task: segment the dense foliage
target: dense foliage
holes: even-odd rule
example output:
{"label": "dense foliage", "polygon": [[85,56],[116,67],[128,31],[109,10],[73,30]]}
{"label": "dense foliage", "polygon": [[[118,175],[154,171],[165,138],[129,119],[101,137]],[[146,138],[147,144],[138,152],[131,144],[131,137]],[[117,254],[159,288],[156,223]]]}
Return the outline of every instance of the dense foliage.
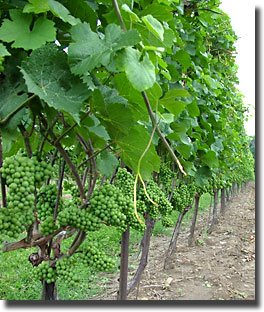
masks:
{"label": "dense foliage", "polygon": [[[39,246],[35,276],[53,284],[58,276],[64,276],[68,282],[74,274],[69,269],[72,256],[99,270],[110,270],[114,265],[97,243],[83,251],[82,244],[91,231],[99,231],[102,225],[114,227],[123,232],[129,227],[143,232],[147,216],[154,220],[162,218],[164,226],[171,226],[170,214],[175,210],[181,211],[191,203],[196,193],[210,192],[229,185],[233,182],[242,183],[253,177],[254,162],[243,124],[247,110],[237,87],[238,79],[234,44],[237,38],[231,26],[229,17],[219,9],[220,0],[112,0],[56,0],[10,0],[0,2],[0,117],[2,206],[0,210],[0,237],[2,241],[12,239],[25,232],[25,239],[19,248]],[[58,246],[74,234],[76,239],[64,254]],[[71,189],[71,198],[62,197],[66,189]],[[15,244],[6,246],[6,251],[16,249]]]}

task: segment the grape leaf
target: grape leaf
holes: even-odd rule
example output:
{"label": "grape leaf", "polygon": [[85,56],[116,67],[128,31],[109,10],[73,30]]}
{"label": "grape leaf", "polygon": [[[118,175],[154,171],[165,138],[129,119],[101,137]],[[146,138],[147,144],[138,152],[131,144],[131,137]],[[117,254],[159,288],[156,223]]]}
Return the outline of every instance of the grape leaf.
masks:
{"label": "grape leaf", "polygon": [[95,31],[97,27],[97,23],[98,17],[96,12],[97,8],[92,6],[94,5],[95,3],[88,2],[81,0],[74,0],[76,1],[67,0],[64,4],[71,13],[73,15],[77,18],[79,18],[82,22],[89,21],[90,27],[91,25],[91,29]]}
{"label": "grape leaf", "polygon": [[198,106],[196,102],[197,101],[192,101],[191,103],[187,105],[187,107],[189,114],[191,117],[198,116],[200,115],[200,111]]}
{"label": "grape leaf", "polygon": [[[28,97],[26,93],[22,93],[25,91],[25,86],[23,82],[21,77],[15,84],[11,83],[6,79],[0,86],[0,95],[1,93],[0,102],[0,120],[4,120],[7,116],[13,116],[2,126],[2,130],[7,130],[14,131],[23,118],[25,111],[26,110],[22,109],[18,110],[19,108]],[[18,111],[15,114],[11,115],[14,111]]]}
{"label": "grape leaf", "polygon": [[135,121],[131,117],[131,110],[130,110],[126,99],[118,95],[117,91],[106,86],[102,86],[99,88],[94,90],[92,99],[91,104],[91,110],[101,122],[105,127],[111,138],[115,140],[124,136],[127,135],[130,129],[133,125]]}
{"label": "grape leaf", "polygon": [[43,13],[49,11],[49,0],[29,0],[27,1],[31,3],[26,4],[23,10],[23,13],[37,13],[35,14]]}
{"label": "grape leaf", "polygon": [[6,48],[1,42],[0,44],[0,57],[9,56],[11,55]]}
{"label": "grape leaf", "polygon": [[[138,162],[148,143],[150,138],[150,136],[145,127],[141,125],[137,125],[136,127],[131,128],[129,134],[116,142],[119,146],[121,148],[122,152],[120,156],[126,165],[135,172],[137,172],[137,168]],[[160,159],[156,152],[153,144],[151,143],[150,147],[143,158],[141,162],[140,172],[143,179],[147,180],[151,178],[153,171],[159,172]]]}
{"label": "grape leaf", "polygon": [[221,87],[220,83],[216,80],[212,78],[208,75],[205,75],[204,80],[205,78],[205,81],[209,87],[210,86],[213,89],[221,88]]}
{"label": "grape leaf", "polygon": [[164,30],[162,24],[156,19],[155,19],[152,15],[142,16],[142,20],[150,32],[151,32],[156,36],[162,41],[163,41],[164,37],[163,38],[164,32]]}
{"label": "grape leaf", "polygon": [[159,104],[161,104],[170,112],[174,114],[175,118],[185,109],[186,105],[186,103],[182,101],[176,101],[176,98],[181,97],[189,97],[191,96],[187,90],[183,89],[172,89],[167,92],[162,99],[159,100]]}
{"label": "grape leaf", "polygon": [[56,37],[56,30],[54,26],[54,22],[43,17],[40,17],[35,20],[32,30],[31,29],[32,18],[33,19],[32,15],[24,14],[20,11],[15,9],[9,11],[11,20],[7,19],[4,19],[1,27],[0,28],[0,39],[5,42],[13,42],[12,47],[15,48],[22,48],[26,50],[34,50],[40,47],[47,42],[55,41]]}
{"label": "grape leaf", "polygon": [[89,96],[90,92],[85,85],[81,82],[79,78],[71,74],[67,60],[67,56],[65,52],[59,50],[59,48],[54,44],[49,44],[32,52],[30,56],[22,63],[21,71],[28,87],[28,91],[38,95],[43,100],[51,107],[68,112],[79,123],[79,113],[83,103]]}
{"label": "grape leaf", "polygon": [[209,151],[201,157],[202,162],[210,168],[213,168],[218,167],[219,164],[218,159],[216,155],[216,152],[212,150],[210,151]]}
{"label": "grape leaf", "polygon": [[136,30],[132,30],[125,33],[122,31],[120,27],[114,24],[109,24],[105,30],[105,38],[100,39],[99,35],[91,30],[90,25],[86,23],[82,23],[72,27],[71,31],[72,38],[74,42],[70,44],[68,52],[69,56],[69,60],[72,72],[78,75],[82,75],[94,69],[97,65],[102,64],[106,66],[109,64],[115,52],[125,47],[132,46],[141,41],[141,38]]}
{"label": "grape leaf", "polygon": [[107,176],[105,177],[110,177],[115,169],[118,165],[119,163],[116,157],[112,154],[107,151],[102,151],[104,152],[100,153],[96,160],[97,170],[99,170],[101,174]]}
{"label": "grape leaf", "polygon": [[65,22],[66,22],[72,25],[76,25],[76,24],[80,23],[80,20],[71,15],[70,14],[69,10],[60,3],[58,1],[50,0],[49,1],[49,6],[52,13],[59,18]]}
{"label": "grape leaf", "polygon": [[138,16],[131,10],[127,4],[123,4],[121,7],[121,9],[125,12],[129,14],[131,20],[137,22],[140,20]]}
{"label": "grape leaf", "polygon": [[177,51],[173,57],[173,60],[175,60],[181,64],[184,69],[188,69],[191,65],[191,58],[189,54],[184,50],[181,50]]}
{"label": "grape leaf", "polygon": [[186,159],[188,159],[190,157],[192,149],[192,146],[190,145],[182,144],[175,147],[175,148],[180,154],[182,156]]}
{"label": "grape leaf", "polygon": [[198,169],[195,174],[195,179],[197,186],[203,187],[203,186],[207,184],[210,177],[211,177],[211,173],[209,168],[205,166]]}
{"label": "grape leaf", "polygon": [[150,14],[155,18],[161,21],[168,21],[172,19],[173,19],[173,12],[172,14],[171,9],[169,6],[165,6],[161,4],[151,3],[150,5],[146,6],[142,12],[141,13],[142,16]]}
{"label": "grape leaf", "polygon": [[117,65],[119,69],[125,72],[128,79],[131,83],[134,88],[139,91],[143,91],[148,89],[152,87],[156,80],[155,72],[155,68],[146,53],[142,61],[140,61],[140,52],[134,49],[129,47],[124,49],[119,55],[117,61]]}

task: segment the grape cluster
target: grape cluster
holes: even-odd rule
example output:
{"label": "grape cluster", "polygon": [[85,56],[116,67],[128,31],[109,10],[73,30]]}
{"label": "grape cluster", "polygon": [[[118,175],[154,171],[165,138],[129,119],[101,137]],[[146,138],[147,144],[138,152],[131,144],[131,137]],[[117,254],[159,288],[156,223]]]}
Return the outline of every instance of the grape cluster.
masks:
{"label": "grape cluster", "polygon": [[127,210],[127,206],[132,203],[129,198],[123,195],[121,190],[111,184],[105,183],[105,184],[95,189],[90,199],[90,203],[89,208],[91,213],[92,213],[99,218],[108,225],[115,226],[121,231],[125,231],[127,227],[126,218],[127,220],[126,214],[122,211]]}
{"label": "grape cluster", "polygon": [[[156,182],[152,180],[147,183],[146,189],[148,194],[152,201],[156,202],[159,205],[157,206],[150,202],[145,193],[142,186],[140,190],[137,195],[137,213],[143,215],[147,212],[152,219],[157,219],[160,215],[167,216],[171,213],[173,208],[171,204],[168,200],[165,193],[161,189]],[[124,212],[130,221],[129,225],[137,230],[143,231],[146,228],[137,219],[135,215],[133,200],[134,186],[134,180],[133,175],[128,172],[125,168],[119,168],[116,176],[115,185],[120,188],[121,192],[130,197],[132,203],[128,205],[126,210]]]}
{"label": "grape cluster", "polygon": [[172,219],[171,219],[167,216],[163,216],[162,219],[162,225],[165,227],[173,227],[174,223]]}
{"label": "grape cluster", "polygon": [[99,229],[101,225],[101,220],[87,209],[79,209],[73,202],[69,201],[68,202],[64,202],[64,206],[62,210],[58,213],[57,217],[57,221],[58,225],[63,227],[68,226],[75,228],[80,229],[86,232],[99,230]]}
{"label": "grape cluster", "polygon": [[72,187],[70,190],[71,197],[73,202],[74,202],[74,204],[78,206],[79,205],[81,205],[81,201],[79,189],[75,187]]}
{"label": "grape cluster", "polygon": [[75,272],[75,261],[71,259],[67,258],[66,258],[59,260],[56,264],[56,269],[57,277],[63,279],[64,282],[71,286],[75,286],[76,284],[79,280]]}
{"label": "grape cluster", "polygon": [[54,221],[52,216],[50,216],[46,218],[41,224],[40,229],[41,233],[45,236],[47,236],[55,232],[58,228],[58,227]]}
{"label": "grape cluster", "polygon": [[171,190],[172,180],[174,178],[176,174],[165,164],[164,164],[160,167],[159,178],[159,185],[164,188],[164,190],[167,195],[169,194]]}
{"label": "grape cluster", "polygon": [[133,197],[134,179],[132,174],[127,171],[127,169],[123,168],[119,168],[116,175],[115,180],[115,186],[122,190],[122,193],[132,199]]}
{"label": "grape cluster", "polygon": [[7,207],[0,210],[0,233],[8,236],[14,239],[34,222],[35,197],[34,193],[36,187],[41,185],[43,181],[51,176],[53,168],[44,162],[39,162],[36,157],[29,158],[21,154],[17,154],[8,158],[6,158],[1,169],[2,177],[6,180],[6,184],[8,188],[7,203]]}
{"label": "grape cluster", "polygon": [[158,206],[157,206],[150,202],[145,193],[142,187],[140,190],[139,195],[139,199],[144,202],[144,203],[146,207],[146,211],[149,215],[152,220],[157,219],[160,215],[163,216],[167,216],[172,212],[173,208],[172,204],[170,203],[165,194],[158,185],[157,183],[156,183],[152,180],[151,180],[147,182],[146,190],[151,200],[158,204]]}
{"label": "grape cluster", "polygon": [[115,260],[108,256],[104,253],[101,246],[96,242],[89,242],[85,247],[85,249],[81,255],[80,256],[80,260],[87,266],[92,267],[99,271],[111,271],[113,268],[115,264]]}
{"label": "grape cluster", "polygon": [[[40,220],[43,221],[48,217],[53,216],[57,195],[58,190],[55,184],[50,184],[45,186],[38,190],[37,195],[37,202],[36,206],[37,210],[37,215]],[[60,210],[61,206],[59,204],[59,209],[57,210]]]}
{"label": "grape cluster", "polygon": [[183,183],[176,187],[173,194],[171,202],[176,209],[177,210],[181,212],[184,208],[192,204],[192,202],[196,193],[197,189],[194,182],[191,182],[187,184]]}
{"label": "grape cluster", "polygon": [[33,268],[33,278],[40,280],[44,280],[49,284],[53,282],[55,282],[57,276],[56,271],[56,269],[52,267],[50,267],[49,261],[42,261],[39,265]]}
{"label": "grape cluster", "polygon": [[[131,227],[140,232],[144,231],[146,227],[144,224],[140,223],[135,214],[134,201],[133,203],[134,183],[134,179],[135,179],[132,174],[128,172],[126,168],[119,168],[116,175],[115,182],[115,186],[119,188],[124,196],[125,196],[130,199],[127,202],[128,204],[122,208],[122,212],[126,215],[127,219],[127,225]],[[144,218],[140,215],[142,214],[143,215],[146,211],[146,207],[145,202],[139,199],[137,199],[136,208],[140,218],[143,222]]]}

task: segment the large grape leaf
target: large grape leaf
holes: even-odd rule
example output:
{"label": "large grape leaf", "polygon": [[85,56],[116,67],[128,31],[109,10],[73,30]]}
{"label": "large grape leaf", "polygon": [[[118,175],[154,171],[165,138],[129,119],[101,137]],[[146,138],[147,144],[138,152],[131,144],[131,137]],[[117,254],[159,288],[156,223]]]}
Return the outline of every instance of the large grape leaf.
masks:
{"label": "large grape leaf", "polygon": [[176,100],[176,98],[181,97],[189,97],[191,96],[187,90],[183,89],[172,89],[167,92],[162,99],[159,100],[159,104],[163,105],[168,111],[174,114],[175,118],[185,109],[186,105],[186,103],[182,101]]}
{"label": "large grape leaf", "polygon": [[136,30],[132,30],[125,33],[121,30],[120,26],[113,24],[108,25],[105,30],[105,35],[103,39],[100,38],[98,34],[92,31],[89,24],[85,23],[81,23],[72,27],[71,32],[72,38],[74,42],[69,45],[68,56],[69,54],[69,60],[72,72],[78,75],[82,75],[94,69],[97,65],[102,64],[106,67],[112,59],[115,52],[125,47],[132,46],[141,41],[141,38]]}
{"label": "large grape leaf", "polygon": [[215,151],[211,150],[212,151],[209,151],[201,157],[202,162],[210,168],[214,168],[218,167],[219,163],[217,156]]}
{"label": "large grape leaf", "polygon": [[173,57],[173,60],[175,60],[181,64],[184,69],[188,69],[191,65],[191,58],[189,54],[184,50],[180,50],[176,52]]}
{"label": "large grape leaf", "polygon": [[81,0],[76,0],[74,1],[68,0],[64,2],[64,4],[74,17],[79,18],[82,22],[89,21],[89,22],[91,29],[95,31],[97,27],[97,22],[98,18],[97,13],[97,4],[94,2],[89,2]]}
{"label": "large grape leaf", "polygon": [[107,151],[102,151],[104,152],[100,153],[96,160],[97,169],[101,174],[107,176],[105,177],[110,177],[119,163],[116,157],[112,154]]}
{"label": "large grape leaf", "polygon": [[10,16],[11,20],[7,19],[4,19],[1,27],[0,28],[0,39],[5,42],[13,42],[12,47],[15,48],[22,48],[26,50],[34,50],[40,47],[47,42],[55,41],[56,37],[56,30],[54,26],[54,22],[43,17],[37,18],[34,22],[33,29],[32,24],[33,16],[29,14],[25,14],[18,10],[14,9],[9,11]]}
{"label": "large grape leaf", "polygon": [[79,113],[83,103],[89,96],[90,92],[85,85],[81,82],[79,78],[71,74],[67,60],[67,55],[54,44],[49,44],[32,52],[30,56],[22,63],[21,71],[28,87],[28,91],[38,95],[40,99],[44,100],[50,107],[67,112],[79,123]]}
{"label": "large grape leaf", "polygon": [[90,106],[91,106],[91,110],[100,121],[105,128],[112,139],[116,140],[128,134],[128,133],[135,122],[132,117],[131,111],[129,107],[126,99],[118,95],[117,91],[106,86],[102,86],[99,88],[94,90],[93,95]]}
{"label": "large grape leaf", "polygon": [[0,120],[4,120],[5,118],[10,117],[7,122],[2,125],[2,131],[7,130],[14,131],[19,123],[20,123],[25,113],[24,109],[21,109],[24,102],[28,98],[27,94],[22,91],[25,91],[25,86],[23,82],[22,78],[15,83],[12,83],[6,79],[0,86],[0,95],[1,93],[0,102]]}
{"label": "large grape leaf", "polygon": [[199,168],[195,174],[195,179],[197,186],[203,187],[203,186],[207,184],[210,177],[211,177],[211,173],[210,169],[206,166]]}
{"label": "large grape leaf", "polygon": [[49,0],[28,0],[29,3],[25,5],[25,6],[23,10],[24,13],[37,13],[35,14],[43,13],[49,11]]}
{"label": "large grape leaf", "polygon": [[168,21],[172,19],[173,19],[173,12],[172,12],[170,7],[169,6],[165,6],[161,4],[153,3],[150,4],[145,7],[144,7],[143,11],[140,12],[141,16],[144,16],[150,14],[155,18],[161,21]]}
{"label": "large grape leaf", "polygon": [[125,49],[118,55],[117,65],[119,69],[125,72],[128,79],[134,88],[139,91],[144,91],[152,87],[156,80],[155,67],[152,63],[147,55],[143,56],[143,60],[140,60],[141,55],[140,52],[130,47]]}
{"label": "large grape leaf", "polygon": [[[116,141],[117,145],[121,148],[122,152],[120,156],[126,165],[135,172],[137,172],[138,161],[143,153],[149,142],[150,136],[145,127],[141,125],[137,125],[136,127],[131,128],[131,129],[127,136],[124,137],[120,140]],[[153,171],[159,172],[160,163],[160,159],[156,152],[153,144],[151,143],[150,147],[141,161],[140,172],[143,178],[143,179],[147,180],[151,178]]]}
{"label": "large grape leaf", "polygon": [[145,16],[144,17],[143,15],[142,20],[146,26],[149,31],[151,32],[156,36],[162,41],[163,41],[164,37],[164,29],[161,23],[151,15],[150,14]]}
{"label": "large grape leaf", "polygon": [[58,1],[50,0],[49,1],[49,6],[52,13],[59,18],[65,22],[66,22],[72,25],[76,25],[76,24],[80,23],[80,19],[76,18],[70,14],[69,10],[60,3]]}
{"label": "large grape leaf", "polygon": [[1,42],[0,45],[0,58],[5,56],[9,56],[10,54],[6,48]]}

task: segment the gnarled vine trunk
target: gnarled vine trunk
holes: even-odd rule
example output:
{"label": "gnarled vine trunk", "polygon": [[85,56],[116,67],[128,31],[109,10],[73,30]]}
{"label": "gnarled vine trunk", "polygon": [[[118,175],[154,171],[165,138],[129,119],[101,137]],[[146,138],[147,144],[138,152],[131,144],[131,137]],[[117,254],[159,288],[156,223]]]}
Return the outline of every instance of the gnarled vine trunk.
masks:
{"label": "gnarled vine trunk", "polygon": [[186,207],[185,207],[178,217],[173,234],[169,245],[164,263],[164,269],[166,269],[168,265],[170,259],[175,250],[178,237],[179,237],[180,231],[180,226],[184,216],[190,210],[192,206],[190,205]]}
{"label": "gnarled vine trunk", "polygon": [[211,224],[208,230],[208,232],[211,232],[213,227],[216,223],[218,217],[217,215],[218,199],[218,190],[214,190],[214,201],[213,216]]}
{"label": "gnarled vine trunk", "polygon": [[224,216],[225,212],[226,203],[225,200],[225,188],[222,188],[221,191],[221,215]]}
{"label": "gnarled vine trunk", "polygon": [[42,282],[42,291],[41,300],[58,300],[58,298],[56,282],[49,283],[49,285],[44,279]]}
{"label": "gnarled vine trunk", "polygon": [[121,255],[120,268],[119,287],[118,295],[117,299],[120,300],[126,300],[127,298],[127,287],[128,267],[129,247],[129,226],[126,231],[122,233],[121,248]]}
{"label": "gnarled vine trunk", "polygon": [[127,294],[128,294],[136,287],[140,280],[142,274],[148,262],[148,256],[150,244],[150,241],[153,229],[156,222],[156,220],[151,220],[147,215],[146,222],[146,228],[141,244],[142,242],[142,252],[140,262],[138,266],[137,270],[132,280],[128,286],[127,290]]}
{"label": "gnarled vine trunk", "polygon": [[200,198],[197,194],[195,197],[195,207],[193,217],[192,224],[190,230],[190,232],[188,240],[188,245],[189,247],[192,246],[193,242],[193,238],[195,229],[195,226],[197,218],[199,206],[199,202]]}

